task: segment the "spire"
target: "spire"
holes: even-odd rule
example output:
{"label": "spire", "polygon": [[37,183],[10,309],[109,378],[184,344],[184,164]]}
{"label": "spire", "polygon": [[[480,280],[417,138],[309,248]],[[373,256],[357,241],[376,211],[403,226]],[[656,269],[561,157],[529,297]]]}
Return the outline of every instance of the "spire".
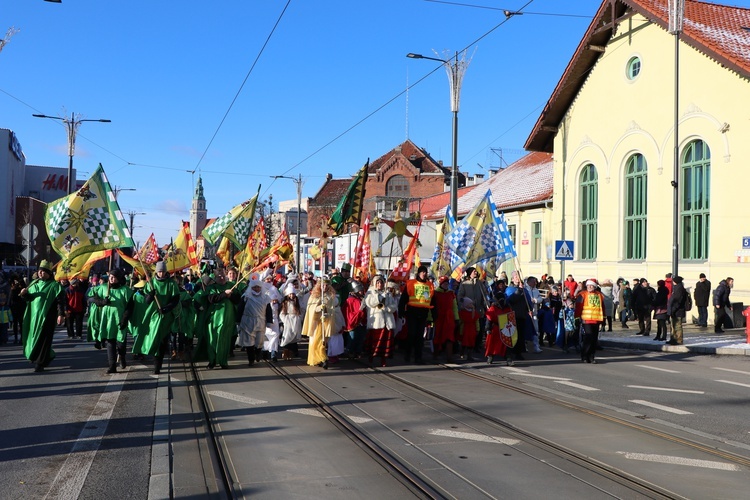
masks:
{"label": "spire", "polygon": [[199,175],[199,178],[197,182],[194,197],[194,199],[199,200],[205,200],[202,182],[202,179]]}

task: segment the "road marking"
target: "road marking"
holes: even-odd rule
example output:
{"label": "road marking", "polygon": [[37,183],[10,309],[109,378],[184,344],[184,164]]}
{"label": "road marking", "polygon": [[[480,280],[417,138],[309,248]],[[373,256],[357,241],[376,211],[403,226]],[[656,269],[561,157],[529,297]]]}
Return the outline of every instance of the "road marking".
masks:
{"label": "road marking", "polygon": [[680,373],[679,371],[661,368],[646,365],[642,365],[638,364],[640,365],[634,365],[636,366],[648,369],[660,371],[670,373]]}
{"label": "road marking", "polygon": [[732,471],[738,471],[742,469],[737,465],[713,461],[694,459],[672,456],[651,454],[635,453],[618,451],[617,453],[624,455],[626,459],[654,462],[666,464],[683,465],[689,466]]}
{"label": "road marking", "polygon": [[324,417],[323,412],[322,414],[319,410],[306,408],[303,408],[299,409],[290,409],[285,411],[295,413],[311,416],[320,417]]}
{"label": "road marking", "polygon": [[113,374],[104,390],[74,445],[54,480],[45,498],[57,498],[61,499],[78,498],[107,427],[124,384],[127,374],[123,373]]}
{"label": "road marking", "polygon": [[715,380],[718,382],[745,387],[750,388],[750,384],[746,384],[732,381],[724,380]]}
{"label": "road marking", "polygon": [[437,429],[433,429],[428,432],[432,435],[450,437],[474,441],[510,445],[516,445],[520,443],[520,440],[497,437],[482,434],[470,433]]}
{"label": "road marking", "polygon": [[532,378],[538,378],[559,381],[568,381],[572,379],[568,378],[534,374],[526,370],[525,370],[507,366],[503,368],[515,374],[524,376]]}
{"label": "road marking", "polygon": [[643,400],[630,400],[631,404],[632,403],[638,404],[668,412],[673,413],[680,415],[689,415],[693,413],[653,403]]}
{"label": "road marking", "polygon": [[746,375],[750,375],[750,372],[732,369],[725,368],[713,367],[713,369],[718,370],[741,374]]}
{"label": "road marking", "polygon": [[356,423],[364,423],[372,421],[372,419],[363,417],[353,416],[347,416],[349,419]]}
{"label": "road marking", "polygon": [[267,403],[267,401],[255,399],[222,391],[209,391],[208,394],[214,396],[226,399],[251,405],[258,405]]}
{"label": "road marking", "polygon": [[647,386],[631,385],[626,385],[626,387],[631,388],[652,390],[659,391],[673,392],[695,394],[705,394],[704,391],[691,390],[681,389],[668,388]]}
{"label": "road marking", "polygon": [[554,382],[561,384],[572,387],[580,389],[587,391],[599,391],[599,389],[568,381],[569,380],[557,380]]}

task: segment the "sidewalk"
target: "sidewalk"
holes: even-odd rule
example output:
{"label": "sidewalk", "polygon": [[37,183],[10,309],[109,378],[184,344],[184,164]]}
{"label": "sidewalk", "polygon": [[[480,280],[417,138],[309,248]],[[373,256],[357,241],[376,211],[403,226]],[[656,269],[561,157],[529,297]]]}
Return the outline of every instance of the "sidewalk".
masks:
{"label": "sidewalk", "polygon": [[707,328],[700,328],[694,325],[683,324],[683,345],[674,346],[653,340],[656,332],[656,321],[652,322],[651,337],[645,337],[635,334],[639,331],[637,321],[628,322],[629,329],[622,329],[619,322],[613,322],[613,332],[600,332],[600,342],[602,346],[676,353],[710,354],[723,355],[739,355],[750,356],[750,344],[748,344],[744,328],[727,329],[724,333],[714,333],[712,324]]}

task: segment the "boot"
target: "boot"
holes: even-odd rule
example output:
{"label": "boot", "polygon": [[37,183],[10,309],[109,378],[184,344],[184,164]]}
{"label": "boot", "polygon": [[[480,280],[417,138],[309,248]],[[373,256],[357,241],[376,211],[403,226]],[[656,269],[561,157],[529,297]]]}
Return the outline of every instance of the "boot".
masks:
{"label": "boot", "polygon": [[163,363],[164,354],[160,354],[155,357],[154,362],[154,369],[153,373],[157,375],[160,374],[160,371],[162,367]]}
{"label": "boot", "polygon": [[453,344],[452,342],[448,342],[445,347],[446,357],[446,363],[452,363],[453,361]]}
{"label": "boot", "polygon": [[105,373],[109,374],[116,373],[117,355],[116,342],[113,340],[106,340],[106,347],[108,362],[109,370]]}
{"label": "boot", "polygon": [[121,368],[124,369],[127,367],[126,356],[126,346],[125,342],[118,342],[117,346],[119,362]]}
{"label": "boot", "polygon": [[253,365],[255,361],[255,357],[254,348],[252,347],[246,347],[246,352],[249,366],[253,366]]}
{"label": "boot", "polygon": [[533,338],[533,352],[536,353],[541,353],[542,351],[539,344],[539,339],[538,335],[535,335]]}

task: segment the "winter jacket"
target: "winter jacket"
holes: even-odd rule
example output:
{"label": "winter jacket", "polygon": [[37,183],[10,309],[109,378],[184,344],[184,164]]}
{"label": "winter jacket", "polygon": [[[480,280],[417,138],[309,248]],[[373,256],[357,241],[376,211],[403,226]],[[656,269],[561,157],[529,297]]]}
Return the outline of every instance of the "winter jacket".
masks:
{"label": "winter jacket", "polygon": [[731,291],[725,280],[721,280],[718,286],[714,291],[713,296],[713,305],[714,307],[718,306],[727,307],[731,305],[729,298]]}
{"label": "winter jacket", "polygon": [[695,286],[694,295],[694,299],[696,307],[708,307],[711,294],[711,283],[708,279],[704,281],[698,281]]}
{"label": "winter jacket", "polygon": [[683,283],[674,283],[672,293],[669,298],[668,307],[668,313],[669,317],[682,318],[686,317],[685,304],[687,297],[687,292],[684,287]]}

